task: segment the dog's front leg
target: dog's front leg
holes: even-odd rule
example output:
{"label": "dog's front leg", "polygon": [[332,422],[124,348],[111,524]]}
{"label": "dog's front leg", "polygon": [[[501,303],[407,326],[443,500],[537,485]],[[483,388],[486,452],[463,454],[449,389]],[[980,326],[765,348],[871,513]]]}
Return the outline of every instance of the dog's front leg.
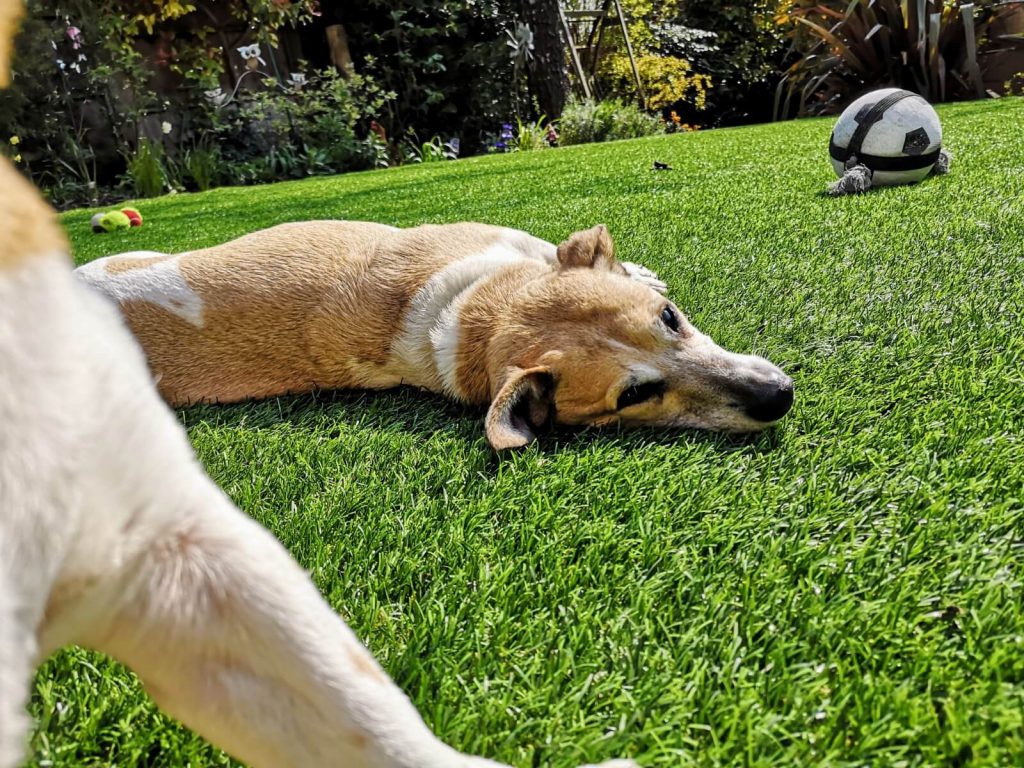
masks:
{"label": "dog's front leg", "polygon": [[185,505],[185,511],[155,535],[138,562],[127,564],[117,611],[107,626],[100,627],[90,642],[131,666],[161,707],[231,753],[254,766],[346,766],[371,768],[485,766],[497,764],[457,753],[433,736],[403,692],[392,682],[341,619],[329,609],[308,578],[273,537],[233,507],[205,478],[200,478],[205,490]]}
{"label": "dog's front leg", "polygon": [[[12,580],[6,578],[0,561],[0,768],[11,768],[20,764],[23,758],[28,730],[28,718],[24,708],[27,701],[35,654],[35,641],[32,629],[26,625],[16,608],[19,596],[11,586]],[[0,553],[4,548],[0,539]]]}
{"label": "dog's front leg", "polygon": [[659,293],[666,295],[668,290],[667,284],[659,278],[656,273],[643,265],[631,262],[621,262],[623,268],[628,276],[650,287]]}

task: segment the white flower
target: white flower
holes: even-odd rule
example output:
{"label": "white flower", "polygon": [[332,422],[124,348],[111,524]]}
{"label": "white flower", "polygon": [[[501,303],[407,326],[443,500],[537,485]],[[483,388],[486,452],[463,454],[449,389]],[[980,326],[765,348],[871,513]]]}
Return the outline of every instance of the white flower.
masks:
{"label": "white flower", "polygon": [[511,49],[510,57],[520,65],[533,61],[534,39],[534,34],[529,26],[517,21],[514,33],[506,28],[505,33],[508,38],[506,45]]}
{"label": "white flower", "polygon": [[293,85],[297,88],[303,86],[307,81],[307,76],[303,73],[291,73],[290,78]]}
{"label": "white flower", "polygon": [[170,134],[172,130],[172,124],[167,121],[163,121],[161,125],[161,130],[164,135]]}
{"label": "white flower", "polygon": [[258,43],[255,43],[250,45],[238,47],[237,51],[242,58],[246,61],[257,60],[260,64],[265,66],[266,63],[260,54],[260,47]]}
{"label": "white flower", "polygon": [[65,70],[66,66],[65,62],[61,59],[57,58],[56,62],[60,70],[63,71]]}

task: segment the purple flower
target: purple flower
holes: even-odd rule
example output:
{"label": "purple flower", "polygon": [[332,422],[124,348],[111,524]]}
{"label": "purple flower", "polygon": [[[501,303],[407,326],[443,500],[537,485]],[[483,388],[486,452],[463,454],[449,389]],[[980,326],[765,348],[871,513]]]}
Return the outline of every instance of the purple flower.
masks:
{"label": "purple flower", "polygon": [[494,148],[500,151],[504,151],[507,147],[506,142],[500,140],[494,144]]}

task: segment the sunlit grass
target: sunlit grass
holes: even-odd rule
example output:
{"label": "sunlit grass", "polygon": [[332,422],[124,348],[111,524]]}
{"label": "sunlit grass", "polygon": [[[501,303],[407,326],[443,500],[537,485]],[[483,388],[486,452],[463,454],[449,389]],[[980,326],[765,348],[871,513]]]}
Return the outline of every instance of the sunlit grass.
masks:
{"label": "sunlit grass", "polygon": [[[832,175],[826,152],[830,122],[809,121],[495,157],[141,202],[145,227],[124,234],[93,236],[86,211],[64,216],[79,261],[130,249],[185,250],[284,221],[328,217],[375,220],[391,224],[476,220],[517,227],[554,241],[600,221],[609,225],[621,256],[656,268],[693,322],[728,347],[765,354],[797,379],[796,409],[775,431],[745,443],[697,433],[560,433],[519,454],[495,457],[483,438],[481,414],[419,392],[341,393],[184,411],[181,416],[208,471],[248,513],[277,533],[446,741],[521,766],[559,766],[628,754],[646,765],[850,766],[1019,765],[1024,753],[1024,261],[1024,102],[1006,99],[940,110],[955,165],[950,176],[837,201],[820,195]],[[33,765],[202,765],[226,762],[220,753],[157,714],[129,673],[94,655],[74,650],[57,656],[39,675],[34,702]],[[674,171],[650,172],[653,159],[672,164]]]}

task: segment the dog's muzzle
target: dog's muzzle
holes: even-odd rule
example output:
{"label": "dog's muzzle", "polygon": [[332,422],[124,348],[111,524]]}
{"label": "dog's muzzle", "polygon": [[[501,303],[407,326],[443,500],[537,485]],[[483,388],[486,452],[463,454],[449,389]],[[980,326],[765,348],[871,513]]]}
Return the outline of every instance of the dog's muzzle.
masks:
{"label": "dog's muzzle", "polygon": [[794,400],[793,380],[785,376],[766,383],[757,385],[747,390],[745,394],[743,411],[750,418],[761,423],[770,423],[781,419],[792,407]]}

